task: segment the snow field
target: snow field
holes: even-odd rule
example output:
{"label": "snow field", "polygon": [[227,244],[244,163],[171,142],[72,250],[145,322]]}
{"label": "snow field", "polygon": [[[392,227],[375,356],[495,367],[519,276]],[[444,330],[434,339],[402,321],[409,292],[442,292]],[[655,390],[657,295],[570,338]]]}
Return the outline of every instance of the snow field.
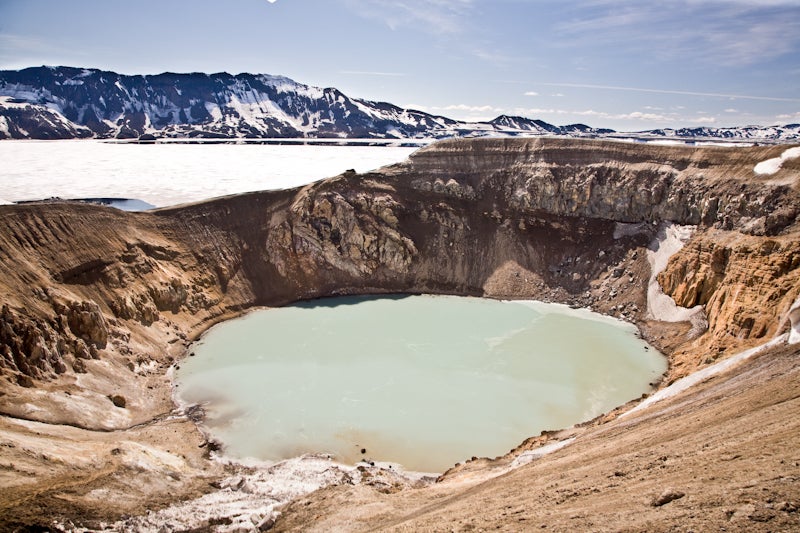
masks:
{"label": "snow field", "polygon": [[773,175],[779,171],[785,161],[800,157],[800,147],[786,149],[779,157],[766,160],[755,165],[753,170],[756,174],[765,175]]}
{"label": "snow field", "polygon": [[362,172],[405,160],[415,149],[396,147],[206,144],[164,144],[146,145],[81,140],[77,141],[0,141],[0,198],[8,202],[56,197],[68,199],[91,198],[118,198],[139,199],[159,207],[203,200],[214,197],[251,191],[289,188],[303,185],[353,169]]}

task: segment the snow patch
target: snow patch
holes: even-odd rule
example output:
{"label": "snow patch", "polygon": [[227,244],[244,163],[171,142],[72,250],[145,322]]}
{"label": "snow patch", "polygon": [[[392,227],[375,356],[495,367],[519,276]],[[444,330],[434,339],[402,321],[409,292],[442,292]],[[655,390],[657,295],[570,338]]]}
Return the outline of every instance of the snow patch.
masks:
{"label": "snow patch", "polygon": [[9,96],[0,96],[0,106],[4,107],[9,108],[23,109],[32,105],[26,102],[12,101],[16,98]]}
{"label": "snow patch", "polygon": [[728,142],[702,141],[694,142],[695,146],[706,146],[721,147],[730,148],[751,147],[755,145],[755,143],[743,142]]}
{"label": "snow patch", "polygon": [[788,160],[800,157],[800,147],[796,147],[785,150],[779,157],[766,160],[755,165],[753,170],[756,174],[765,175],[771,175],[777,173],[781,168],[784,162]]}
{"label": "snow patch", "polygon": [[672,298],[664,294],[657,278],[660,273],[665,270],[671,256],[678,252],[691,237],[696,226],[681,226],[669,223],[661,227],[657,236],[648,249],[647,258],[651,268],[651,274],[649,282],[647,295],[648,317],[658,321],[674,322],[691,321],[696,328],[704,328],[705,318],[702,306],[698,305],[692,308],[679,307]]}
{"label": "snow patch", "polygon": [[[180,503],[168,508],[113,524],[112,529],[116,531],[156,531],[201,528],[207,526],[210,521],[227,522],[223,525],[216,525],[214,531],[256,531],[266,526],[278,516],[277,507],[326,486],[361,483],[362,471],[358,467],[339,464],[324,455],[308,455],[273,464],[261,463],[254,465],[255,472],[237,474],[220,481],[218,490],[196,499]],[[361,467],[369,472],[370,483],[387,484],[424,482],[426,475],[403,472],[399,467],[379,466],[368,466],[362,463]]]}
{"label": "snow patch", "polygon": [[394,127],[391,127],[386,129],[386,135],[392,137],[402,138],[405,137],[404,133]]}
{"label": "snow patch", "polygon": [[510,465],[511,469],[517,468],[541,458],[546,455],[554,452],[572,443],[576,440],[574,437],[563,440],[547,444],[535,449],[526,451],[520,454]]}
{"label": "snow patch", "polygon": [[686,141],[670,140],[653,140],[651,141],[647,141],[646,144],[658,145],[669,146],[682,146],[686,145]]}
{"label": "snow patch", "polygon": [[639,411],[657,402],[674,397],[691,387],[700,383],[710,377],[721,373],[731,368],[737,364],[759,353],[764,350],[778,345],[787,341],[787,335],[785,334],[775,338],[767,343],[745,351],[722,361],[697,371],[685,377],[675,381],[672,385],[658,391],[630,410],[621,414],[619,418],[622,418]]}
{"label": "snow patch", "polygon": [[791,327],[788,338],[788,343],[793,344],[800,343],[800,296],[798,296],[788,313],[791,325]]}
{"label": "snow patch", "polygon": [[416,148],[395,147],[207,144],[162,143],[147,146],[127,143],[103,142],[95,140],[33,142],[29,141],[3,140],[0,145],[0,197],[8,201],[32,200],[56,196],[63,198],[135,198],[159,207],[252,191],[296,187],[335,175],[349,168],[364,172],[405,160]]}
{"label": "snow patch", "polygon": [[222,119],[223,115],[218,105],[214,103],[210,102],[205,102],[205,106],[207,111],[214,121],[218,121]]}

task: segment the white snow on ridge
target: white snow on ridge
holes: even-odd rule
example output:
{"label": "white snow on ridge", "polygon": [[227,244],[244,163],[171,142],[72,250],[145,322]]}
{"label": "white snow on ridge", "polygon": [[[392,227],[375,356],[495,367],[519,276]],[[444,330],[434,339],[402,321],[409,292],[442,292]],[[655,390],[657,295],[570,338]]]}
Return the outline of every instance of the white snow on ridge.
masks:
{"label": "white snow on ridge", "polygon": [[637,412],[657,402],[677,396],[680,393],[698,384],[712,376],[719,374],[731,368],[737,364],[759,353],[764,350],[781,344],[787,341],[787,335],[783,334],[764,344],[742,352],[736,355],[717,363],[697,371],[685,377],[675,381],[672,385],[658,391],[628,411],[621,414],[620,418],[626,417],[633,413]]}
{"label": "white snow on ridge", "polygon": [[647,297],[648,316],[656,320],[672,322],[690,321],[694,324],[703,320],[703,306],[696,306],[692,308],[679,307],[672,298],[664,294],[658,282],[657,277],[666,267],[671,256],[678,252],[691,237],[696,226],[681,226],[673,224],[668,224],[661,229],[658,236],[651,247],[647,252],[647,258],[651,268],[651,276],[649,281]]}
{"label": "white snow on ridge", "polygon": [[13,102],[14,97],[8,96],[0,96],[0,106],[10,108],[22,109],[32,105],[26,102],[22,103],[18,102]]}
{"label": "white snow on ridge", "polygon": [[552,442],[534,449],[523,452],[513,460],[510,466],[511,469],[527,464],[544,456],[554,452],[571,444],[576,440],[575,436],[564,440]]}
{"label": "white snow on ridge", "polygon": [[222,119],[223,115],[219,107],[216,103],[209,102],[205,102],[205,106],[207,111],[214,121],[219,121]]}
{"label": "white snow on ridge", "polygon": [[717,142],[711,141],[699,141],[694,143],[697,146],[709,146],[729,148],[734,148],[751,147],[755,145],[755,143],[743,142],[725,142],[721,141]]}
{"label": "white snow on ridge", "polygon": [[755,165],[753,170],[756,174],[765,175],[771,175],[777,173],[781,168],[784,162],[788,160],[800,157],[800,147],[786,149],[779,157],[766,160]]}
{"label": "white snow on ridge", "polygon": [[790,320],[791,326],[788,339],[788,343],[793,344],[800,343],[800,295],[798,297],[790,309],[788,315]]}

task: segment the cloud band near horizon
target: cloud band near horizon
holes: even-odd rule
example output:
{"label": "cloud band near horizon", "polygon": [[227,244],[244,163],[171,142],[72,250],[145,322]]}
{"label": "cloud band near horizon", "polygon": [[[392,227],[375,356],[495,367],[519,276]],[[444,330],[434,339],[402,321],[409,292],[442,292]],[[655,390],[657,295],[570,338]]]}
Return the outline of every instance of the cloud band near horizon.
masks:
{"label": "cloud band near horizon", "polygon": [[[769,96],[716,93],[707,92],[687,91],[633,87],[615,86],[591,84],[561,83],[538,82],[535,84],[553,87],[558,87],[623,91],[634,92],[677,95],[707,97],[735,99],[741,99],[782,102],[800,102],[800,98],[775,97]],[[533,91],[528,91],[525,95],[532,95]]]}

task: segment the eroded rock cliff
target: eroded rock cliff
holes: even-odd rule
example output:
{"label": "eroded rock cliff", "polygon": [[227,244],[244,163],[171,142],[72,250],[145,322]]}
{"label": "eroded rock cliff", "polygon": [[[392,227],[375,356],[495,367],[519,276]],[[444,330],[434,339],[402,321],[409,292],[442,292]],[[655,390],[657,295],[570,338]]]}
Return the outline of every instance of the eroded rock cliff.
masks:
{"label": "eroded rock cliff", "polygon": [[[300,189],[246,194],[144,213],[123,213],[109,208],[63,203],[0,207],[0,280],[5,296],[0,317],[0,413],[19,420],[71,425],[88,430],[129,431],[172,410],[168,368],[185,353],[189,342],[215,322],[257,305],[274,305],[337,294],[423,292],[535,298],[586,306],[639,323],[648,337],[671,357],[670,381],[742,348],[763,342],[790,328],[790,309],[800,294],[800,160],[790,160],[775,175],[757,176],[752,169],[759,162],[779,155],[784,147],[699,148],[551,139],[449,140],[418,151],[407,162],[362,175],[350,172]],[[657,278],[664,292],[684,307],[703,306],[708,330],[658,322],[647,315],[648,248],[664,224],[696,225],[693,237]]]}
{"label": "eroded rock cliff", "polygon": [[[65,374],[90,372],[90,361],[104,360],[128,369],[152,360],[164,363],[166,351],[150,345],[154,334],[180,345],[215,320],[254,305],[280,305],[293,300],[345,293],[388,292],[441,292],[546,298],[592,306],[604,312],[622,310],[630,320],[645,320],[643,282],[647,275],[637,252],[651,242],[660,223],[698,225],[694,238],[658,278],[665,292],[683,306],[704,305],[709,331],[679,348],[683,373],[725,351],[774,334],[787,326],[786,315],[797,296],[799,252],[795,233],[799,208],[795,163],[764,180],[753,173],[754,164],[778,154],[783,148],[687,148],[560,140],[501,139],[443,142],[417,152],[409,162],[364,175],[349,173],[294,191],[255,193],[147,213],[129,214],[87,205],[49,204],[3,208],[2,257],[6,290],[0,333],[5,379],[24,387]],[[4,411],[27,416],[6,403]]]}

